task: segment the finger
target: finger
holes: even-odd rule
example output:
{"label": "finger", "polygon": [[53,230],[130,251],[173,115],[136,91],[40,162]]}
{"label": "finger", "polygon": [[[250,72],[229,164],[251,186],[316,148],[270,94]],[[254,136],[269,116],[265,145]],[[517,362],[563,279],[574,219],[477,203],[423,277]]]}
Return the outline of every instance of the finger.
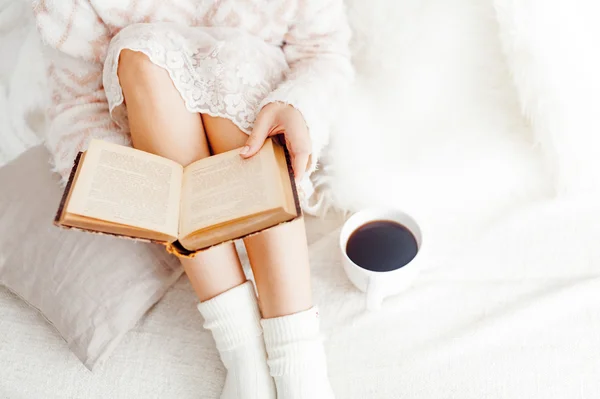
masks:
{"label": "finger", "polygon": [[300,181],[305,175],[310,155],[308,152],[299,152],[301,153],[296,153],[292,155],[292,165],[296,181]]}
{"label": "finger", "polygon": [[254,128],[247,141],[245,147],[241,148],[240,154],[242,157],[247,158],[256,154],[261,148],[269,134],[271,126],[273,122],[273,114],[268,111],[261,111],[258,115],[254,124]]}

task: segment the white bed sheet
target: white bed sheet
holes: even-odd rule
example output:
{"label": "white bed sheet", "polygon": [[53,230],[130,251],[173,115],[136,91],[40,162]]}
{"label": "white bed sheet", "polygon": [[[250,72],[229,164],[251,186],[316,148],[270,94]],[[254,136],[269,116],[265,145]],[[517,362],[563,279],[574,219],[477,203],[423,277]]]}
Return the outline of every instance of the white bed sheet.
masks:
{"label": "white bed sheet", "polygon": [[[532,399],[596,399],[600,391],[600,314],[598,310],[599,277],[579,269],[571,277],[548,273],[549,278],[543,278],[543,265],[537,270],[520,270],[491,261],[479,263],[457,262],[427,268],[410,291],[387,300],[380,313],[363,312],[363,295],[354,289],[343,274],[337,250],[339,218],[331,218],[327,221],[308,219],[315,299],[320,304],[331,378],[338,399],[446,398],[475,399],[527,398]],[[225,375],[210,335],[202,329],[202,320],[195,308],[196,299],[187,281],[183,278],[126,338],[107,362],[93,373],[84,368],[58,336],[35,311],[4,290],[0,290],[0,398],[19,399],[56,399],[217,398]]]}

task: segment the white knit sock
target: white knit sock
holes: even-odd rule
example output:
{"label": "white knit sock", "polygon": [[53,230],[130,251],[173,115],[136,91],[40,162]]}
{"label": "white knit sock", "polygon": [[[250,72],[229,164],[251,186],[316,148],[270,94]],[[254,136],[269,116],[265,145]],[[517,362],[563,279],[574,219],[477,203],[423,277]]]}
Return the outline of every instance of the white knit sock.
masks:
{"label": "white knit sock", "polygon": [[275,380],[278,399],[334,399],[334,394],[328,378],[326,358],[322,339],[319,332],[319,324],[317,307],[310,310],[287,316],[271,319],[263,319],[261,322],[263,326],[265,342],[268,354],[270,371]]}
{"label": "white knit sock", "polygon": [[198,308],[205,320],[204,327],[212,332],[223,363],[228,373],[220,399],[276,399],[276,392],[274,382],[269,373],[264,342],[260,322],[260,314],[252,282],[247,282],[212,299],[199,304]]}

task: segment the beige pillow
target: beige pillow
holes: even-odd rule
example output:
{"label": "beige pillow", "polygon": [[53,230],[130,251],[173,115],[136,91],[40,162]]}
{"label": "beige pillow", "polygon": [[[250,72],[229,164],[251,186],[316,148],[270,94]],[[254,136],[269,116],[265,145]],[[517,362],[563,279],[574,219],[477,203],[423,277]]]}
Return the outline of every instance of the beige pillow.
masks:
{"label": "beige pillow", "polygon": [[58,176],[50,172],[49,154],[42,145],[29,150],[12,162],[0,169],[0,283],[38,310],[59,332],[79,359],[90,369],[109,355],[127,331],[131,329],[150,307],[154,305],[182,273],[179,262],[165,251],[162,246],[61,229],[52,224],[62,193]]}

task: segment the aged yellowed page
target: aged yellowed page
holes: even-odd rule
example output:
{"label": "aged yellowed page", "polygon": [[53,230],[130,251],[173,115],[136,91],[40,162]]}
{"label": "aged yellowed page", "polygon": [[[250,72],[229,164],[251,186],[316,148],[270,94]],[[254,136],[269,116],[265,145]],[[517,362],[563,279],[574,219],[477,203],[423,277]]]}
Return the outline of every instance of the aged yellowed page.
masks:
{"label": "aged yellowed page", "polygon": [[278,173],[275,167],[274,153],[270,139],[263,149],[256,155],[249,159],[242,159],[236,150],[206,158],[188,166],[184,171],[181,213],[180,237],[184,237],[195,231],[221,223],[281,206],[283,194],[279,188]]}
{"label": "aged yellowed page", "polygon": [[178,236],[179,215],[183,169],[181,165],[168,159],[131,148],[96,140],[93,140],[85,156],[84,163],[68,204],[67,212],[74,214],[163,233],[173,236]]}

